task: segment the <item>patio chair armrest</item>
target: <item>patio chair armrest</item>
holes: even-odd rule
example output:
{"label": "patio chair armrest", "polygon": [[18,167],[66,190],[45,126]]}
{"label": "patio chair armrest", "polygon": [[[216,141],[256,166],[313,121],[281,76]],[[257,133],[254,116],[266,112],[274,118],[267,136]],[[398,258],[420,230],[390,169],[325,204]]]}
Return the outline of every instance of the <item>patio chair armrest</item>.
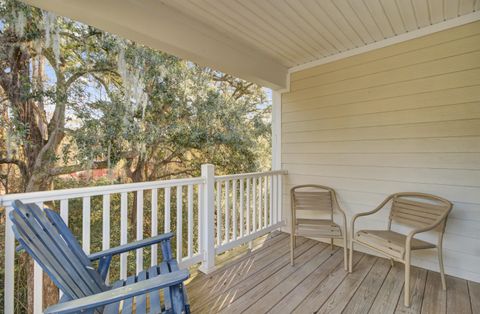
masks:
{"label": "patio chair armrest", "polygon": [[422,228],[418,228],[414,229],[407,235],[406,242],[406,247],[409,248],[411,243],[411,241],[416,234],[426,232],[432,230],[438,226],[440,224],[446,220],[447,215],[445,215],[443,216],[432,224],[428,226],[426,226]]}
{"label": "patio chair armrest", "polygon": [[351,222],[351,229],[350,227],[351,237],[353,240],[354,236],[354,224],[356,219],[363,216],[366,216],[374,214],[384,207],[393,197],[395,195],[391,195],[387,197],[382,203],[372,210],[367,212],[359,213],[353,216]]}
{"label": "patio chair armrest", "polygon": [[180,270],[174,272],[157,276],[153,278],[129,285],[117,288],[89,296],[61,303],[48,307],[44,312],[45,314],[54,313],[72,313],[84,310],[92,309],[103,306],[150,292],[156,290],[180,284],[188,278],[189,274],[188,270]]}
{"label": "patio chair armrest", "polygon": [[170,239],[173,237],[173,233],[167,233],[148,238],[133,242],[125,244],[112,248],[99,252],[89,255],[89,259],[92,261],[102,259],[102,258],[120,254],[148,246],[162,242]]}

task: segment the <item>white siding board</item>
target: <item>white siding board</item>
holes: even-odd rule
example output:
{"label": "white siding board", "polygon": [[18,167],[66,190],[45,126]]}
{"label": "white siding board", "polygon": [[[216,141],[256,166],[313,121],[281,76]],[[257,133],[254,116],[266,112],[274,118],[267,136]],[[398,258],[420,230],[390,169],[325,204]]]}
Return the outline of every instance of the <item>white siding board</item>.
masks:
{"label": "white siding board", "polygon": [[[291,92],[282,96],[282,168],[288,170],[284,193],[284,210],[286,215],[289,207],[289,189],[294,185],[309,183],[330,185],[338,191],[340,202],[350,219],[353,214],[373,209],[389,194],[402,191],[417,191],[443,196],[454,203],[454,208],[448,220],[444,245],[446,272],[452,275],[480,281],[480,271],[477,266],[480,262],[480,154],[480,22],[470,24],[422,38],[401,44],[398,50],[389,47],[300,72],[292,77]],[[413,264],[438,270],[435,250],[413,253]],[[372,217],[360,220],[359,228],[385,228],[388,210]],[[427,10],[427,15],[435,11],[440,15],[439,2],[425,2]],[[420,238],[432,240],[433,234],[427,233]],[[401,226],[394,226],[400,230],[406,230]]]}

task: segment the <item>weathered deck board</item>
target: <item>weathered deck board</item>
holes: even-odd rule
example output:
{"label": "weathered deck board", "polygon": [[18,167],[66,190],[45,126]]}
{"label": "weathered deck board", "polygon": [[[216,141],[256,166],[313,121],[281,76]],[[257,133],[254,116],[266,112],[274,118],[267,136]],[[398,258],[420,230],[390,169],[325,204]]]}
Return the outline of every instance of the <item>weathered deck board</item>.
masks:
{"label": "weathered deck board", "polygon": [[427,270],[416,267],[412,267],[411,270],[410,288],[411,290],[411,304],[409,308],[404,306],[404,290],[402,290],[395,313],[398,314],[405,313],[420,313],[421,310],[426,281],[427,274]]}
{"label": "weathered deck board", "polygon": [[364,279],[370,271],[378,258],[370,255],[366,255],[361,262],[358,263],[355,270],[351,275],[347,276],[342,283],[338,286],[336,290],[323,305],[319,310],[314,312],[323,314],[332,313],[341,313]]}
{"label": "weathered deck board", "polygon": [[442,286],[440,274],[435,272],[428,272],[427,279],[423,301],[421,313],[424,314],[434,313],[441,314],[446,314],[446,291],[442,289]]}
{"label": "weathered deck board", "polygon": [[[256,273],[252,276],[250,276],[244,280],[237,283],[235,285],[210,299],[199,308],[195,303],[192,303],[192,310],[211,312],[217,311],[233,302],[252,289],[257,286],[262,282],[268,279],[279,270],[289,265],[289,255],[287,254],[274,261],[267,267]],[[310,240],[298,247],[298,252],[301,258],[303,253],[308,252],[316,245],[314,241]],[[311,257],[308,254],[307,257]]]}
{"label": "weathered deck board", "polygon": [[371,270],[354,295],[349,301],[345,309],[345,313],[367,313],[372,305],[385,279],[391,268],[389,260],[379,258]]}
{"label": "weathered deck board", "polygon": [[[293,312],[298,313],[304,313],[316,311],[329,297],[343,280],[347,276],[347,272],[343,269],[343,265],[339,265],[331,275],[326,279],[319,284],[299,305]],[[354,267],[363,257],[364,259],[365,255],[355,254],[354,257]]]}
{"label": "weathered deck board", "polygon": [[472,309],[473,313],[480,313],[480,283],[468,282],[469,291],[471,302]]}
{"label": "weathered deck board", "polygon": [[298,285],[292,291],[276,304],[272,304],[272,309],[268,312],[273,314],[280,313],[289,313],[293,311],[313,289],[319,285],[323,280],[337,269],[341,269],[343,265],[343,255],[341,250],[337,250],[335,254],[318,268],[308,277]]}
{"label": "weathered deck board", "polygon": [[285,234],[277,233],[255,241],[253,251],[243,248],[230,251],[216,259],[219,266],[216,271],[208,275],[192,272],[192,278],[187,286],[193,313],[293,313],[396,313],[441,314],[460,313],[480,313],[480,284],[448,276],[447,281],[447,291],[442,290],[439,273],[413,267],[411,282],[412,304],[410,308],[403,307],[403,290],[404,274],[403,265],[398,263],[391,267],[388,260],[359,253],[354,254],[354,273],[348,274],[343,268],[343,256],[337,247],[332,254],[327,244],[299,237],[296,252],[296,263],[294,267],[290,266],[289,253],[289,237]]}
{"label": "weathered deck board", "polygon": [[471,310],[471,305],[469,296],[468,287],[467,281],[449,276],[446,277],[447,291],[447,314],[452,314],[457,313],[468,314],[472,313]]}

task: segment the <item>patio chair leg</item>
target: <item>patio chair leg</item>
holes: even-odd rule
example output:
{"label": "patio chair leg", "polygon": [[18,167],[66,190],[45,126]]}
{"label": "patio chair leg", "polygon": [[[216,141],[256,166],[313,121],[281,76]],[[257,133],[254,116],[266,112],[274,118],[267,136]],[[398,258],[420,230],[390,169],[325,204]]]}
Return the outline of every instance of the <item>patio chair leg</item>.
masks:
{"label": "patio chair leg", "polygon": [[291,245],[290,254],[291,266],[294,266],[294,257],[295,241],[295,236],[292,232],[290,239],[290,247]]}
{"label": "patio chair leg", "polygon": [[441,246],[437,247],[438,253],[439,265],[441,278],[442,286],[443,290],[446,290],[446,283],[444,271],[443,254],[442,246],[440,245]]}
{"label": "patio chair leg", "polygon": [[345,236],[344,239],[344,267],[345,271],[348,271],[348,253],[347,240]]}
{"label": "patio chair leg", "polygon": [[394,267],[394,261],[395,260],[391,259],[390,260],[391,267]]}
{"label": "patio chair leg", "polygon": [[349,273],[352,273],[353,267],[353,249],[354,243],[351,239],[350,243],[350,247],[349,262]]}
{"label": "patio chair leg", "polygon": [[406,253],[405,270],[405,274],[404,293],[404,303],[405,307],[410,307],[410,259],[409,252]]}

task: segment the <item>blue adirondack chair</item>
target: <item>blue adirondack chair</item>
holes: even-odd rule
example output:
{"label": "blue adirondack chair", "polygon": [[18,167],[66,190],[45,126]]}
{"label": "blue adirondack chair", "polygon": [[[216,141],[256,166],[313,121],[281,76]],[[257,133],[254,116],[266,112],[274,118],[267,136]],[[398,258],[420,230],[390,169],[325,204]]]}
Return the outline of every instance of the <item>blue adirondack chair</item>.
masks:
{"label": "blue adirondack chair", "polygon": [[[64,294],[59,303],[46,309],[44,313],[120,313],[132,313],[135,308],[135,313],[147,313],[147,304],[149,313],[190,313],[185,287],[183,283],[189,276],[188,270],[179,270],[176,260],[172,258],[170,243],[173,234],[169,233],[123,245],[87,256],[81,248],[78,242],[61,218],[57,213],[47,208],[43,210],[34,204],[24,204],[19,201],[15,201],[9,216],[13,223],[13,231],[20,244],[19,249],[25,249],[28,253],[42,268]],[[160,243],[163,257],[163,261],[159,264],[126,279],[117,281],[110,286],[105,283],[112,256],[147,246]],[[92,261],[99,261],[97,270],[92,265]]]}

